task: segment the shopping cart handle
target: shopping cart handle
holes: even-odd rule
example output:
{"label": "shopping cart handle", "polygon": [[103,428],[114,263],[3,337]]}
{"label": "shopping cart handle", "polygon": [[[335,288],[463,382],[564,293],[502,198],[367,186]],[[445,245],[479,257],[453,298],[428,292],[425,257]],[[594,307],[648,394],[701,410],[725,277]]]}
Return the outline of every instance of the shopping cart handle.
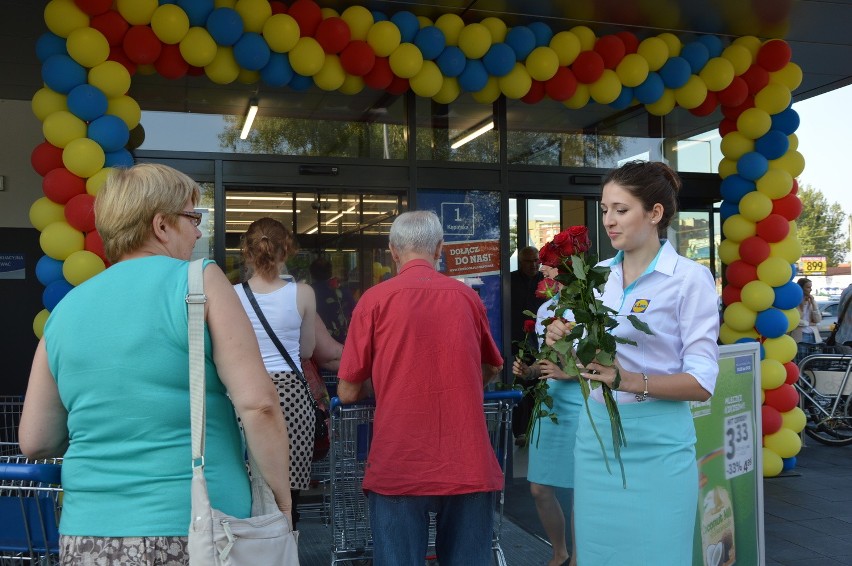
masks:
{"label": "shopping cart handle", "polygon": [[330,403],[330,410],[333,412],[336,408],[344,406],[364,406],[366,407],[375,406],[375,398],[365,398],[355,402],[356,403],[344,403],[336,396],[331,398]]}
{"label": "shopping cart handle", "polygon": [[38,482],[46,484],[60,484],[61,472],[61,465],[55,464],[5,463],[7,464],[0,464],[0,480],[17,481],[25,481]]}
{"label": "shopping cart handle", "polygon": [[521,390],[508,390],[486,391],[484,394],[484,400],[487,401],[510,400],[516,403],[520,401],[523,396],[523,392]]}

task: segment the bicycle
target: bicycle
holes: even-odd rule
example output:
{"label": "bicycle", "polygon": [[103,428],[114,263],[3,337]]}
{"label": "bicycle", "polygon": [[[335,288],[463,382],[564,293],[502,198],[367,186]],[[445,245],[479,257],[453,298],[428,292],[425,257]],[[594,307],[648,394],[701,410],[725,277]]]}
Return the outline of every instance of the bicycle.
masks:
{"label": "bicycle", "polygon": [[807,353],[798,363],[801,375],[795,385],[800,397],[800,405],[806,416],[807,422],[804,430],[807,435],[821,443],[833,446],[843,446],[852,444],[852,382],[849,377],[852,372],[852,354],[829,353],[814,348],[813,353]]}

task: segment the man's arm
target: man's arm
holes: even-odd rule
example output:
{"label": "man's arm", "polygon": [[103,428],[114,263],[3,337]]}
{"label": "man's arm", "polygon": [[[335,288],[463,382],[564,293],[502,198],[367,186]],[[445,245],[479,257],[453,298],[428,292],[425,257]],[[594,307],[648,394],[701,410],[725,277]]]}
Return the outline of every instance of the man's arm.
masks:
{"label": "man's arm", "polygon": [[373,391],[372,384],[370,380],[364,382],[354,383],[343,380],[338,380],[337,391],[337,395],[341,402],[345,404],[354,403],[362,399],[373,396]]}

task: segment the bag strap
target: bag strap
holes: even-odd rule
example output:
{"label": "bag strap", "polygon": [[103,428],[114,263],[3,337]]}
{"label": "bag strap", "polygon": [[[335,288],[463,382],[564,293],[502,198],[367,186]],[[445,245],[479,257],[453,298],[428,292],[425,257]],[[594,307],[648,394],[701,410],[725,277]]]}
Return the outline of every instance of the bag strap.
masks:
{"label": "bag strap", "polygon": [[846,313],[852,300],[852,296],[847,296],[847,300],[844,304],[834,328],[829,336],[825,341],[825,342],[830,344],[834,343],[835,336],[841,325],[844,319]]}
{"label": "bag strap", "polygon": [[247,281],[242,282],[243,289],[257,316],[271,340],[295,374],[305,387],[312,405],[315,410],[319,409],[309,385],[304,375],[297,365],[293,361],[291,357],[275,333],[262,311]]}
{"label": "bag strap", "polygon": [[205,434],[205,393],[204,342],[204,306],[207,300],[203,286],[203,258],[189,262],[188,273],[188,293],[186,297],[188,312],[189,370],[190,381],[189,386],[191,415],[192,467],[204,467]]}

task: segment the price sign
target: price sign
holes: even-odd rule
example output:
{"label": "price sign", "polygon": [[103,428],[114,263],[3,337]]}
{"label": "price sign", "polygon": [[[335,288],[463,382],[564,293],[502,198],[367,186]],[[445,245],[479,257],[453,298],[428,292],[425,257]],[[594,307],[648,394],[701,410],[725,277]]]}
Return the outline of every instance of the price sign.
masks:
{"label": "price sign", "polygon": [[727,480],[752,471],[755,467],[754,455],[753,451],[754,442],[751,411],[729,416],[725,418],[724,428],[725,432],[724,446],[725,460],[725,474]]}
{"label": "price sign", "polygon": [[825,275],[827,271],[827,264],[825,256],[803,256],[798,262],[798,266],[801,273],[807,275]]}

